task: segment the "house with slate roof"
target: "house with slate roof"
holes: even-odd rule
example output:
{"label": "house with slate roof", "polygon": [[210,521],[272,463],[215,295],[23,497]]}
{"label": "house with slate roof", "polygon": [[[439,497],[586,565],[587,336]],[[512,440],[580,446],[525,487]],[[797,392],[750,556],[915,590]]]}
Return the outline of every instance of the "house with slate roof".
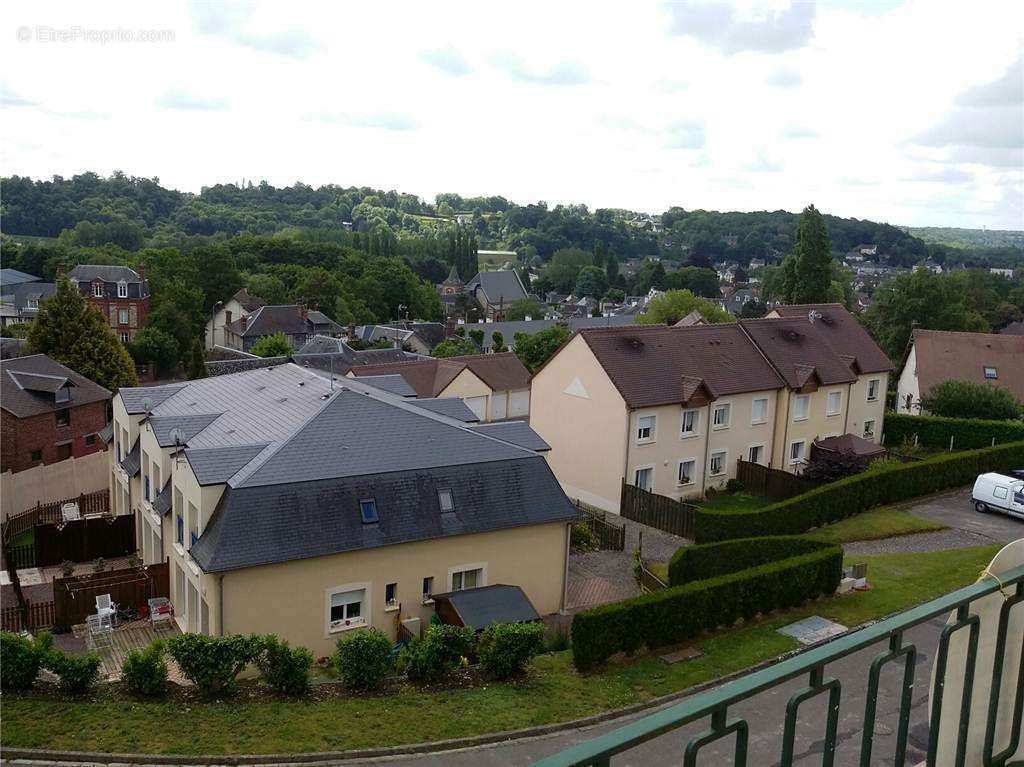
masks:
{"label": "house with slate roof", "polygon": [[320,311],[308,309],[302,304],[294,305],[260,305],[250,314],[243,313],[239,318],[223,325],[224,347],[249,352],[262,338],[280,333],[284,335],[293,349],[298,350],[316,335],[339,336],[344,333],[344,329]]}
{"label": "house with slate roof", "polygon": [[124,343],[129,343],[144,325],[149,311],[150,293],[144,267],[140,265],[138,272],[126,266],[116,265],[81,265],[74,267],[67,276],[78,285],[79,289],[92,305],[99,309],[111,328]]}
{"label": "house with slate roof", "polygon": [[250,315],[266,303],[262,299],[249,293],[244,286],[224,302],[219,302],[206,324],[204,337],[207,350],[212,349],[216,346],[226,346],[225,327],[244,316]]}
{"label": "house with slate roof", "polygon": [[503,320],[507,311],[516,302],[528,298],[527,293],[519,277],[518,272],[513,269],[503,270],[483,271],[474,276],[466,285],[467,292],[480,306],[485,318],[493,320]]}
{"label": "house with slate roof", "polygon": [[406,392],[336,377],[291,362],[272,367],[163,386],[121,389],[114,399],[114,441],[110,466],[115,512],[135,514],[144,562],[170,561],[171,596],[179,629],[218,636],[239,633],[271,633],[325,656],[347,632],[373,626],[394,639],[400,627],[416,636],[434,613],[433,596],[498,585],[517,587],[538,615],[550,614],[564,608],[569,528],[578,514],[561,489],[542,454],[549,448],[524,422],[481,425],[459,399],[409,399]]}

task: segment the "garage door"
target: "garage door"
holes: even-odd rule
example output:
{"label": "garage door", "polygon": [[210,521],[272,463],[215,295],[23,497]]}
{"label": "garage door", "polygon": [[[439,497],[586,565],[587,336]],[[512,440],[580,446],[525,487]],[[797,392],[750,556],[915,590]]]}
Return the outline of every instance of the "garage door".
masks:
{"label": "garage door", "polygon": [[511,392],[509,404],[509,417],[519,417],[529,415],[530,392],[528,388],[523,390],[515,391]]}
{"label": "garage door", "polygon": [[494,392],[491,396],[491,420],[499,420],[507,417],[507,405],[508,397],[507,392]]}
{"label": "garage door", "polygon": [[481,396],[479,397],[472,397],[464,399],[465,403],[481,422],[487,419],[487,396]]}

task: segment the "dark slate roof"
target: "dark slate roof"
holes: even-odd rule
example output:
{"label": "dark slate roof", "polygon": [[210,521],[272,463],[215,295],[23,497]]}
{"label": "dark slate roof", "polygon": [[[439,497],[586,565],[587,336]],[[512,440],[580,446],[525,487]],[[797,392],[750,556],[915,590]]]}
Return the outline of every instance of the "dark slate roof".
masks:
{"label": "dark slate roof", "polygon": [[209,448],[187,448],[185,454],[200,486],[225,483],[241,469],[260,454],[267,447],[266,443],[255,445],[243,445]]}
{"label": "dark slate roof", "polygon": [[8,359],[20,356],[29,350],[28,344],[26,339],[18,338],[0,338],[0,359]]}
{"label": "dark slate roof", "polygon": [[131,283],[141,283],[142,279],[136,271],[127,266],[115,265],[93,265],[81,264],[74,267],[69,273],[69,277],[80,282],[89,282],[97,279],[109,283],[116,283],[120,281]]}
{"label": "dark slate roof", "polygon": [[360,382],[391,393],[401,397],[416,397],[416,392],[406,381],[401,375],[395,374],[388,374],[386,375],[370,376],[360,377]]}
{"label": "dark slate roof", "polygon": [[[28,417],[54,411],[58,409],[109,400],[112,396],[109,391],[67,367],[44,355],[38,354],[0,360],[0,407],[19,418]],[[56,403],[54,392],[66,386],[70,389],[70,400],[66,403]]]}
{"label": "dark slate roof", "polygon": [[205,414],[162,416],[153,416],[147,420],[160,447],[171,447],[175,445],[175,440],[172,434],[176,429],[180,431],[180,443],[185,444],[194,436],[203,430],[219,417],[220,413]]}
{"label": "dark slate roof", "polygon": [[186,387],[187,383],[180,383],[149,387],[139,387],[121,388],[118,393],[128,414],[135,415],[147,413],[147,409],[152,410],[179,391]]}
{"label": "dark slate roof", "polygon": [[629,407],[649,407],[666,404],[685,403],[703,386],[713,398],[738,393],[781,389],[784,383],[736,323],[682,327],[651,325],[627,327],[582,329],[580,333]]}
{"label": "dark slate roof", "polygon": [[431,349],[441,343],[445,340],[445,328],[444,324],[436,322],[423,322],[421,323],[413,323],[411,328]]}
{"label": "dark slate roof", "polygon": [[314,325],[314,329],[318,332],[326,331],[339,334],[344,332],[344,328],[319,310],[310,309],[307,314],[308,320]]}
{"label": "dark slate roof", "polygon": [[438,594],[430,596],[436,601],[446,601],[452,606],[464,625],[480,631],[495,623],[514,623],[535,621],[540,619],[539,613],[519,586],[500,584]]}
{"label": "dark slate roof", "polygon": [[5,294],[9,293],[16,284],[36,282],[41,281],[40,277],[22,272],[18,270],[10,268],[0,269],[0,289]]}
{"label": "dark slate roof", "polygon": [[479,421],[476,415],[460,397],[444,397],[442,398],[425,398],[408,400],[410,405],[467,423],[475,423]]}
{"label": "dark slate roof", "polygon": [[152,503],[153,510],[158,514],[163,516],[169,513],[172,506],[171,497],[172,493],[171,486],[171,480],[169,476],[164,486],[155,497]]}
{"label": "dark slate roof", "polygon": [[[539,524],[574,521],[579,514],[565,496],[543,456],[520,452],[523,457],[480,463],[457,464],[274,485],[228,487],[205,531],[192,548],[191,555],[206,572],[216,572],[404,543]],[[366,498],[374,498],[381,521],[368,525],[361,522],[359,501]],[[452,489],[455,512],[441,514],[437,491]],[[392,440],[386,439],[387,446],[397,447]]]}
{"label": "dark slate roof", "polygon": [[876,456],[886,453],[886,449],[882,446],[853,434],[847,434],[815,440],[812,446],[826,451],[859,457]]}
{"label": "dark slate roof", "polygon": [[248,292],[247,288],[241,287],[231,298],[236,301],[245,309],[251,312],[259,307],[264,306],[266,302],[262,298],[253,295]]}
{"label": "dark slate roof", "polygon": [[120,465],[125,471],[129,477],[133,477],[139,474],[141,465],[140,452],[140,441],[137,439],[133,447],[126,457],[122,460]]}
{"label": "dark slate roof", "polygon": [[269,368],[286,364],[290,360],[287,356],[265,358],[252,355],[232,359],[225,359],[204,362],[204,366],[208,377],[219,376],[248,371]]}
{"label": "dark slate roof", "polygon": [[287,335],[300,335],[312,332],[312,325],[301,316],[299,305],[266,305],[259,308],[246,318],[244,330],[242,317],[226,325],[230,331],[241,336],[251,336],[258,337],[280,333]]}
{"label": "dark slate roof", "polygon": [[482,423],[471,427],[476,431],[536,452],[544,452],[552,449],[524,420],[509,420],[487,423]]}
{"label": "dark slate roof", "polygon": [[527,295],[518,275],[514,270],[481,271],[469,281],[468,286],[471,291],[478,286],[483,292],[488,304],[495,305],[502,303],[507,306],[517,301],[526,299]]}
{"label": "dark slate roof", "polygon": [[[816,333],[820,334],[839,356],[853,356],[858,370],[863,373],[890,371],[894,367],[891,361],[866,330],[842,304],[828,304],[778,306],[775,310],[781,317],[806,319]],[[812,323],[808,320],[811,311],[821,315]]]}
{"label": "dark slate roof", "polygon": [[113,423],[109,423],[105,426],[97,433],[100,439],[106,444],[110,444],[113,439]]}
{"label": "dark slate roof", "polygon": [[30,312],[35,310],[28,307],[29,299],[33,299],[40,303],[49,298],[56,292],[56,284],[51,282],[29,282],[16,285],[11,292],[13,296],[13,303],[16,309],[23,312]]}
{"label": "dark slate roof", "polygon": [[824,386],[856,381],[857,377],[851,367],[850,361],[844,361],[805,318],[742,320],[739,323],[790,388],[801,388],[814,375]]}

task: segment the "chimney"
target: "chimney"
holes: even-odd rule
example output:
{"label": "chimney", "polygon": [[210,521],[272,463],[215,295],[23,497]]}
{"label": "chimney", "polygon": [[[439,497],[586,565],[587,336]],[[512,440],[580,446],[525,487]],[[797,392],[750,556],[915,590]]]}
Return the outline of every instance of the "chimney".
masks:
{"label": "chimney", "polygon": [[137,272],[139,276],[141,281],[145,282],[146,276],[145,264],[144,261],[140,263]]}
{"label": "chimney", "polygon": [[303,321],[308,320],[308,310],[305,304],[300,302],[297,305],[298,312]]}
{"label": "chimney", "polygon": [[354,322],[350,322],[348,326],[347,332],[347,336],[348,340],[355,340],[356,336],[355,330],[356,326]]}
{"label": "chimney", "polygon": [[247,328],[248,322],[248,315],[242,315],[240,319],[241,326],[241,330],[244,332]]}
{"label": "chimney", "polygon": [[444,337],[449,339],[455,335],[455,321],[453,317],[447,317],[445,322],[445,326]]}

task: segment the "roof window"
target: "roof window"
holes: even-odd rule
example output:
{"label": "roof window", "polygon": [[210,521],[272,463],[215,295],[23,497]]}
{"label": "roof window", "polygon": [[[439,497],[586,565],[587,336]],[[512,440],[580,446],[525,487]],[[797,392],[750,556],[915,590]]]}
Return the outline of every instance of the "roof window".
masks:
{"label": "roof window", "polygon": [[376,505],[375,499],[360,499],[360,511],[363,524],[370,524],[379,522],[379,518]]}
{"label": "roof window", "polygon": [[454,501],[452,491],[451,489],[440,489],[438,493],[440,509],[442,513],[447,513],[454,512]]}

